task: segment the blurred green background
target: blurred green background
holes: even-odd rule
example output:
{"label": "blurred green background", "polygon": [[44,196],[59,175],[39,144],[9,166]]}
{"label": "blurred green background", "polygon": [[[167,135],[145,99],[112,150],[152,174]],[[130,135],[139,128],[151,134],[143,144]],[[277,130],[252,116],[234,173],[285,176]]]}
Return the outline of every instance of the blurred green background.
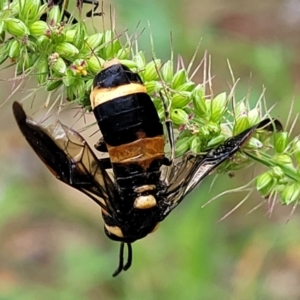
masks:
{"label": "blurred green background", "polygon": [[[253,169],[237,172],[233,178],[223,175],[219,177],[211,192],[209,189],[213,176],[206,179],[198,190],[192,193],[161,225],[158,231],[144,239],[134,243],[134,260],[132,268],[114,279],[110,276],[117,266],[119,244],[109,240],[103,233],[103,224],[98,207],[85,196],[55,180],[26,143],[17,128],[11,112],[12,99],[21,100],[27,94],[21,90],[1,108],[0,128],[1,132],[0,155],[0,300],[59,299],[67,300],[88,299],[199,299],[203,300],[210,299],[300,299],[300,219],[297,209],[290,218],[291,207],[282,207],[278,204],[266,203],[251,214],[247,214],[251,209],[263,201],[258,194],[254,194],[246,203],[222,222],[217,221],[243,199],[243,194],[231,194],[223,197],[203,208],[203,204],[218,193],[233,187],[245,184],[254,176]],[[149,1],[121,0],[104,2],[105,19],[109,25],[110,6],[115,9],[118,33],[128,29],[129,34],[134,32],[139,21],[138,33],[150,22],[157,56],[166,61],[170,56],[170,32],[172,32],[174,53],[182,55],[186,63],[190,60],[200,40],[201,45],[197,60],[201,60],[206,49],[211,54],[214,94],[230,90],[231,80],[227,64],[228,58],[236,78],[242,78],[236,90],[237,100],[245,97],[251,88],[251,100],[256,101],[265,85],[268,108],[277,103],[272,115],[285,121],[293,98],[296,103],[293,114],[299,111],[299,90],[300,0],[255,0],[251,1],[235,0],[153,0]],[[5,69],[0,72],[1,103],[7,99],[14,84],[12,69]],[[141,48],[151,59],[151,50],[149,42],[149,29],[139,39]],[[101,30],[103,21],[94,19],[94,25]],[[35,103],[43,104],[45,95],[35,98]],[[297,126],[293,134],[300,134]],[[35,83],[32,79],[29,86],[34,87]],[[27,112],[32,101],[28,100]],[[200,75],[196,81],[201,82]],[[75,121],[70,119],[68,125]]]}

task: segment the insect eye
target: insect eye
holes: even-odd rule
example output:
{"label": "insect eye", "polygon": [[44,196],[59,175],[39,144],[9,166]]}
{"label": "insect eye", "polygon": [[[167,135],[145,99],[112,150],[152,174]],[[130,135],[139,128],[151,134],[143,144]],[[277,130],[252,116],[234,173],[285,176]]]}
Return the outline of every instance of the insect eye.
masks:
{"label": "insect eye", "polygon": [[135,200],[134,203],[134,207],[137,209],[148,209],[153,207],[156,206],[157,203],[155,197],[153,195],[149,194],[149,195],[142,196],[138,196]]}

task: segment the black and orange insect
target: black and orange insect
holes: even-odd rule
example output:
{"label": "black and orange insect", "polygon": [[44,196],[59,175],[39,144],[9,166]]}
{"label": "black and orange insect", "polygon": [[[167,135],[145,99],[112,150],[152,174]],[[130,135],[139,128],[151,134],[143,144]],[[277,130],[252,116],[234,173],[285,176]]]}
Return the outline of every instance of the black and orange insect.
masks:
{"label": "black and orange insect", "polygon": [[[115,63],[102,70],[94,79],[93,89],[90,96],[93,111],[101,132],[103,136],[95,147],[99,151],[108,152],[109,158],[98,159],[94,152],[80,134],[58,122],[48,127],[43,127],[27,117],[21,105],[15,101],[13,105],[13,111],[19,127],[28,142],[36,153],[56,178],[86,194],[101,207],[105,233],[110,239],[121,242],[119,260],[119,265],[113,276],[130,267],[132,260],[132,249],[131,244],[135,241],[143,238],[155,230],[158,226],[168,215],[203,179],[223,162],[229,159],[246,143],[258,127],[272,132],[274,126],[280,129],[280,122],[273,120],[267,119],[235,136],[228,139],[220,146],[211,150],[205,155],[188,153],[178,159],[174,160],[174,140],[172,123],[168,118],[168,110],[165,111],[166,117],[167,138],[164,137],[164,125],[160,122],[158,114],[150,97],[147,93],[140,76],[121,64]],[[167,156],[164,149],[168,141],[171,149],[171,155]],[[128,251],[128,259],[124,264],[124,248],[126,244]],[[109,176],[106,169],[112,169],[114,174],[113,179]]]}

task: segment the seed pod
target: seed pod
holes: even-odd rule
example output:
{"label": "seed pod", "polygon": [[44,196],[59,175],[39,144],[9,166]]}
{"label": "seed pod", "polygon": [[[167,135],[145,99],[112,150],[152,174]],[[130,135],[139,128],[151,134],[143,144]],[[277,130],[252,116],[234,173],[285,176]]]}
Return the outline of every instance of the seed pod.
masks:
{"label": "seed pod", "polygon": [[159,82],[155,81],[148,81],[144,83],[145,86],[148,94],[152,95],[154,93],[160,90],[161,86],[161,84]]}
{"label": "seed pod", "polygon": [[191,97],[191,93],[186,91],[182,91],[182,92],[175,93],[172,98],[172,99],[171,103],[172,107],[177,108],[182,108],[186,106],[190,101]]}
{"label": "seed pod", "polygon": [[36,40],[36,46],[38,50],[42,52],[48,49],[49,49],[50,43],[51,45],[51,40],[46,36],[44,35],[39,36]]}
{"label": "seed pod", "polygon": [[207,109],[205,101],[205,94],[203,86],[199,85],[193,90],[192,95],[192,97],[195,113],[200,117],[206,116],[207,112]]}
{"label": "seed pod", "polygon": [[145,69],[143,73],[144,80],[147,81],[158,80],[159,77],[158,76],[157,69],[158,71],[161,65],[161,60],[157,59],[155,60],[153,60],[147,64],[146,63]]}
{"label": "seed pod", "polygon": [[161,76],[164,82],[169,83],[171,83],[173,78],[173,64],[170,60],[163,64],[163,65],[161,69]]}
{"label": "seed pod", "polygon": [[235,121],[234,127],[233,130],[234,135],[236,135],[242,132],[248,128],[250,127],[249,124],[249,120],[247,115],[240,115]]}
{"label": "seed pod", "polygon": [[73,42],[76,32],[76,30],[74,29],[70,30],[67,30],[65,33],[65,41],[71,43]]}
{"label": "seed pod", "polygon": [[270,194],[273,188],[274,184],[273,177],[271,171],[269,171],[259,175],[256,179],[256,183],[255,183],[257,191],[258,191],[264,196],[266,196]]}
{"label": "seed pod", "polygon": [[225,92],[218,95],[212,100],[211,107],[211,121],[216,122],[220,122],[222,117],[226,110],[226,103],[227,101],[226,94]]}
{"label": "seed pod", "polygon": [[102,69],[103,65],[106,62],[101,58],[94,55],[87,59],[87,64],[89,71],[90,71],[95,74],[97,74]]}
{"label": "seed pod", "polygon": [[190,82],[187,82],[181,85],[176,89],[178,92],[181,91],[187,91],[192,92],[194,90],[195,86],[194,82],[188,81]]}
{"label": "seed pod", "polygon": [[69,43],[64,42],[59,44],[58,44],[55,49],[58,54],[64,58],[68,59],[76,57],[78,55],[79,51],[75,46]]}
{"label": "seed pod", "polygon": [[176,157],[183,155],[186,152],[190,149],[190,137],[183,137],[178,140],[175,145],[175,153]]}
{"label": "seed pod", "polygon": [[281,194],[281,197],[282,203],[288,205],[299,200],[300,192],[300,187],[299,183],[298,183],[294,182],[296,183],[291,183],[285,186]]}
{"label": "seed pod", "polygon": [[8,46],[7,44],[8,50],[8,56],[13,59],[19,58],[20,54],[20,52],[21,46],[19,41],[15,40],[10,40]]}
{"label": "seed pod", "polygon": [[288,166],[293,166],[292,159],[290,155],[284,154],[276,154],[274,157],[274,161],[275,161],[280,164]]}
{"label": "seed pod", "polygon": [[124,48],[121,48],[118,52],[116,57],[120,60],[125,60],[129,59],[130,55],[130,48],[126,47],[122,47]]}
{"label": "seed pod", "polygon": [[21,11],[20,9],[20,14],[24,20],[30,21],[33,22],[39,18],[39,17],[38,13],[41,5],[41,1],[39,0],[32,0],[28,1],[24,1],[24,6],[23,4]]}
{"label": "seed pod", "polygon": [[139,53],[134,56],[133,60],[136,64],[136,65],[139,70],[143,70],[146,64],[146,61],[144,53],[140,51]]}
{"label": "seed pod", "polygon": [[40,20],[33,23],[29,26],[29,30],[31,35],[37,37],[45,35],[47,31],[49,28],[46,22]]}
{"label": "seed pod", "polygon": [[195,135],[190,139],[189,143],[190,141],[190,150],[195,153],[200,153],[201,147],[201,141],[199,137],[200,136]]}
{"label": "seed pod", "polygon": [[62,16],[59,5],[54,5],[47,13],[47,23],[53,26],[57,24],[61,21]]}
{"label": "seed pod", "polygon": [[274,147],[277,153],[283,153],[287,146],[289,142],[289,137],[287,132],[278,132],[280,133],[276,133],[274,137]]}
{"label": "seed pod", "polygon": [[108,60],[116,57],[118,52],[122,47],[120,43],[120,41],[115,39],[116,40],[114,40],[107,44],[107,46],[102,49],[101,50],[103,54],[104,57]]}
{"label": "seed pod", "polygon": [[29,30],[27,27],[21,20],[13,18],[7,18],[4,20],[7,31],[12,35],[18,37],[22,37],[26,35],[29,35]]}
{"label": "seed pod", "polygon": [[[40,62],[37,67],[37,75],[38,83],[41,84],[45,83],[47,79],[49,74],[49,70],[48,61],[46,57],[42,59],[40,59]],[[47,86],[47,89],[49,92],[48,88]]]}
{"label": "seed pod", "polygon": [[171,110],[170,114],[171,120],[172,120],[174,124],[178,125],[182,125],[187,123],[188,121],[188,115],[184,110],[180,109],[173,109],[175,110]]}
{"label": "seed pod", "polygon": [[226,139],[225,135],[221,134],[217,136],[212,138],[212,139],[208,141],[207,146],[209,148],[216,147],[218,145],[222,144]]}
{"label": "seed pod", "polygon": [[272,169],[272,176],[273,174],[274,178],[279,179],[283,179],[285,177],[285,173],[283,172],[282,168],[281,168],[278,166],[274,166]]}
{"label": "seed pod", "polygon": [[61,57],[57,57],[59,58],[51,65],[51,69],[55,72],[61,75],[64,75],[66,73],[67,67],[64,61]]}
{"label": "seed pod", "polygon": [[177,89],[177,88],[185,83],[186,83],[187,79],[186,70],[182,69],[181,68],[178,72],[177,71],[173,77],[172,82],[172,87],[173,89]]}
{"label": "seed pod", "polygon": [[56,89],[61,85],[62,85],[62,80],[51,81],[49,80],[47,81],[46,90],[48,91],[52,91]]}
{"label": "seed pod", "polygon": [[89,51],[95,52],[95,49],[101,45],[103,38],[103,33],[96,33],[92,35],[91,35],[85,40],[85,44]]}
{"label": "seed pod", "polygon": [[20,58],[17,64],[17,74],[22,74],[27,71],[28,71],[31,66],[32,68],[33,62],[30,58],[28,53],[26,50],[22,52],[22,55],[20,55]]}
{"label": "seed pod", "polygon": [[253,109],[248,112],[248,116],[249,122],[250,127],[256,125],[254,124],[258,124],[260,120],[260,115],[258,109],[255,108]]}

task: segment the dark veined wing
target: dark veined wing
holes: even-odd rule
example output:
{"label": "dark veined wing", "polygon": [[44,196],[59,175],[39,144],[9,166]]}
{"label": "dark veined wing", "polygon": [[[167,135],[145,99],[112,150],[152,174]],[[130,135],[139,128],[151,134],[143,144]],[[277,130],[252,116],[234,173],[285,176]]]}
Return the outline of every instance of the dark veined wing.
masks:
{"label": "dark veined wing", "polygon": [[211,150],[205,155],[198,155],[188,154],[177,164],[170,167],[172,172],[168,175],[169,181],[168,179],[169,184],[166,193],[166,201],[169,205],[164,213],[164,217],[174,209],[183,199],[187,194],[197,187],[206,176],[214,170],[222,163],[231,157],[249,140],[255,129],[262,128],[267,131],[282,131],[282,124],[277,120],[266,119],[239,134],[226,140],[223,144],[216,148]]}
{"label": "dark veined wing", "polygon": [[111,179],[97,158],[81,135],[58,122],[47,127],[43,127],[27,117],[22,107],[18,102],[13,102],[13,113],[20,129],[27,141],[36,153],[56,178],[69,185],[83,192],[110,214],[114,214],[113,200],[119,196]]}

